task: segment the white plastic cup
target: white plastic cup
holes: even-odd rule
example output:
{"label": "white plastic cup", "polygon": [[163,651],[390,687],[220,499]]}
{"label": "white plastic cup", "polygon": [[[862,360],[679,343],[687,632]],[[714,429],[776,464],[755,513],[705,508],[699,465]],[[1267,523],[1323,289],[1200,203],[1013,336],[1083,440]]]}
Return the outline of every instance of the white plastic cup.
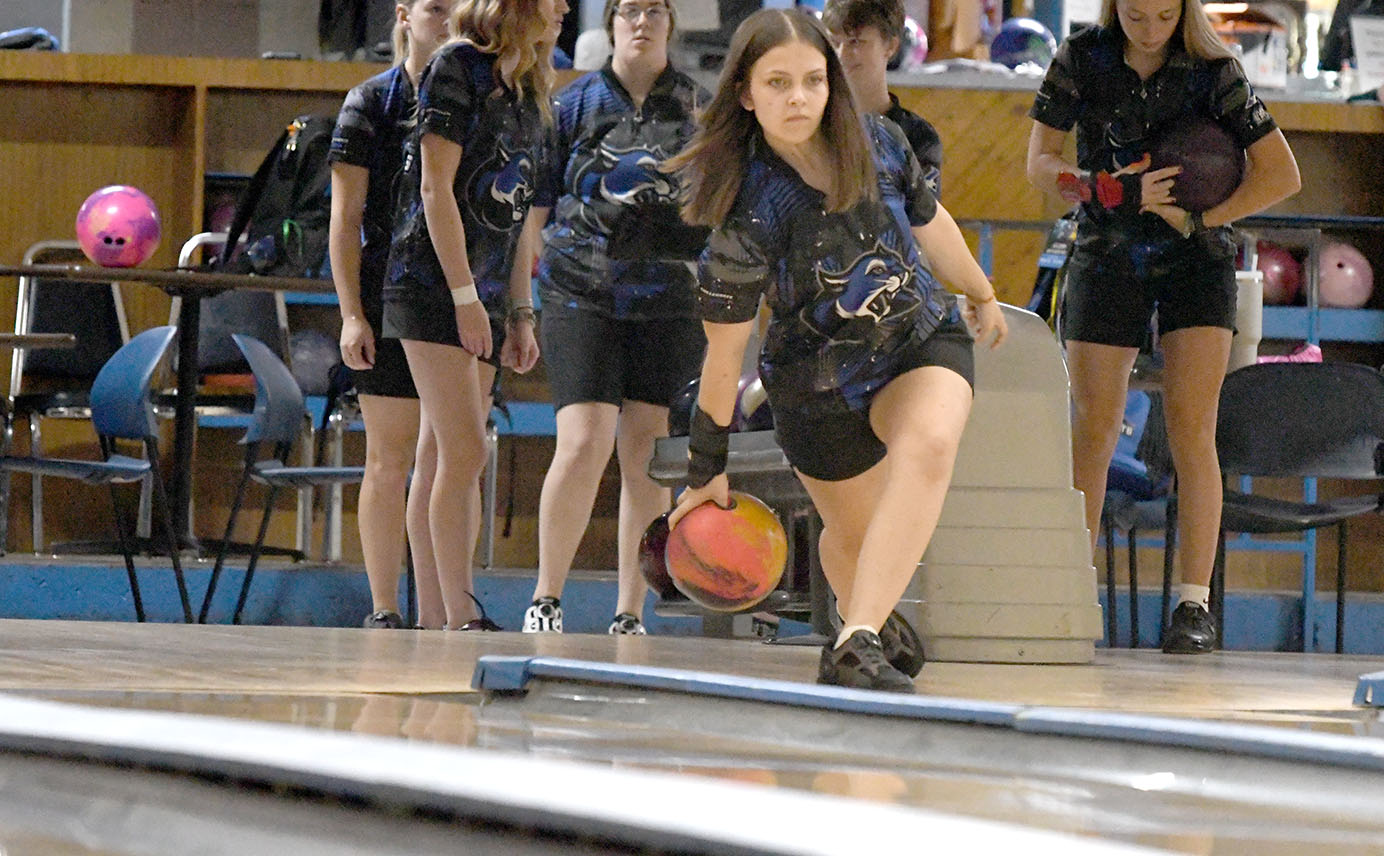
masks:
{"label": "white plastic cup", "polygon": [[1228,373],[1257,362],[1259,344],[1262,337],[1263,289],[1263,272],[1258,270],[1236,272],[1237,293],[1237,308],[1235,322],[1235,331],[1232,339],[1227,369]]}

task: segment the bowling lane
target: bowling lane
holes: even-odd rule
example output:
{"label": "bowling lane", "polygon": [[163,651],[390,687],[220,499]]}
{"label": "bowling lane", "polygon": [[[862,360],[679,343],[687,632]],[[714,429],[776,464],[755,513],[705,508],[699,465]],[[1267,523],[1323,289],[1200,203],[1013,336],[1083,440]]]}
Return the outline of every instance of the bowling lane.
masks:
{"label": "bowling lane", "polygon": [[[592,691],[557,700],[551,709],[489,700],[469,687],[478,656],[543,654],[625,664],[666,666],[802,681],[815,672],[816,651],[735,640],[397,632],[260,627],[249,628],[49,622],[0,621],[0,691],[89,707],[192,714],[293,725],[312,731],[341,732],[587,763],[614,770],[657,771],[797,792],[845,796],[877,804],[930,810],[1190,853],[1364,853],[1384,837],[1382,825],[1334,803],[1353,788],[1316,787],[1324,797],[1286,805],[1255,775],[1230,790],[1217,783],[1214,758],[1206,776],[1188,778],[1154,765],[1131,777],[1115,761],[1087,766],[1066,763],[1059,749],[1037,751],[1021,764],[1016,753],[935,740],[926,751],[863,735],[841,741],[845,722],[832,714],[802,710],[790,716],[767,704],[750,725],[730,733],[684,726],[645,697],[601,701]],[[1147,652],[1099,652],[1094,665],[1060,666],[929,663],[918,682],[923,693],[1001,702],[1244,722],[1377,740],[1384,731],[1378,711],[1350,705],[1357,675],[1384,668],[1379,659],[1281,654],[1221,654],[1189,661]],[[728,708],[713,708],[702,720],[730,722]]]}

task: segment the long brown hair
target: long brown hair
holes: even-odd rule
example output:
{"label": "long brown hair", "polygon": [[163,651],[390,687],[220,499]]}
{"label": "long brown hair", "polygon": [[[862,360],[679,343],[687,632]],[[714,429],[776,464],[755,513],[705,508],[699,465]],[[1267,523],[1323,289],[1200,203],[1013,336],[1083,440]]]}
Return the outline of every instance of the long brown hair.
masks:
{"label": "long brown hair", "polygon": [[848,210],[866,198],[877,198],[878,187],[870,146],[843,70],[823,28],[815,18],[799,10],[763,9],[749,16],[735,31],[714,98],[701,116],[697,133],[682,152],[665,162],[664,170],[679,172],[683,191],[682,218],[691,225],[721,226],[735,201],[747,164],[751,143],[761,135],[755,116],[739,100],[749,84],[751,68],[765,53],[782,44],[800,41],[820,51],[827,61],[828,97],[820,126],[830,159],[832,183],[826,194],[826,208],[833,212]]}
{"label": "long brown hair", "polygon": [[517,61],[513,73],[513,86],[521,99],[530,94],[535,100],[546,122],[551,119],[550,97],[555,77],[551,56],[552,43],[541,40],[548,26],[539,13],[537,0],[460,0],[451,13],[449,27],[454,39],[469,42],[483,52],[494,54],[497,72],[502,62],[513,57]]}
{"label": "long brown hair", "polygon": [[[1178,29],[1187,53],[1204,60],[1234,57],[1234,53],[1217,35],[1199,0],[1181,0],[1181,15]],[[1116,8],[1117,0],[1103,0],[1099,22],[1102,27],[1115,31],[1127,41],[1128,37],[1123,31]]]}

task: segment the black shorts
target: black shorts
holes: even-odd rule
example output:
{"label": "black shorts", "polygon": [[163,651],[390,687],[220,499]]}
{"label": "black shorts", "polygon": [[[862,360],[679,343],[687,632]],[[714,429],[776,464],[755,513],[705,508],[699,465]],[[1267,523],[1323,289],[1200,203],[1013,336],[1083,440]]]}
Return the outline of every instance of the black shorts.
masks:
{"label": "black shorts", "polygon": [[[776,437],[790,464],[801,474],[820,481],[841,481],[863,474],[886,456],[887,448],[874,432],[869,420],[869,407],[846,412],[837,407],[814,407],[810,400],[797,407],[782,409],[774,403],[771,391]],[[974,341],[964,322],[957,321],[944,324],[924,340],[905,345],[894,357],[894,377],[924,366],[937,366],[949,369],[962,377],[974,388]]]}
{"label": "black shorts", "polygon": [[[445,302],[433,300],[416,291],[394,299],[386,298],[384,308],[382,335],[387,338],[420,341],[461,347],[456,324],[455,308],[448,296]],[[492,355],[484,361],[499,369],[501,349],[505,338],[504,312],[487,306],[492,335]]]}
{"label": "black shorts", "polygon": [[[387,397],[416,399],[418,396],[401,342],[397,339],[377,338],[375,342],[376,349],[374,366],[367,370],[351,370],[357,394]],[[379,330],[381,326],[377,325],[373,328]]]}
{"label": "black shorts", "polygon": [[700,373],[706,342],[700,321],[688,318],[624,320],[585,308],[568,306],[556,300],[544,303],[540,330],[542,350],[555,410],[574,403],[597,402],[619,405],[625,401],[636,401],[667,407],[675,394]]}
{"label": "black shorts", "polygon": [[1229,229],[1210,229],[1192,238],[1152,244],[1133,242],[1112,243],[1098,240],[1077,247],[1068,266],[1063,301],[1061,327],[1063,339],[1134,348],[1142,347],[1147,340],[1151,315],[1157,309],[1159,335],[1181,329],[1204,326],[1234,329],[1237,290],[1234,264],[1235,244]]}

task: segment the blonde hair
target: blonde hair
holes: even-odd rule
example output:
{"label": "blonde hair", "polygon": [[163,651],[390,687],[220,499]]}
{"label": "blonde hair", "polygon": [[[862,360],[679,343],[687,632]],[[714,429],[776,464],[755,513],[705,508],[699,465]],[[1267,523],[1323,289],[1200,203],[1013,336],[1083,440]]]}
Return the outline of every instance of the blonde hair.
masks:
{"label": "blonde hair", "polygon": [[[1193,56],[1205,60],[1224,58],[1234,58],[1234,53],[1217,35],[1199,0],[1182,0],[1179,30],[1185,50]],[[1100,26],[1116,31],[1127,41],[1127,37],[1122,28],[1116,8],[1118,0],[1103,0],[1100,18]]]}
{"label": "blonde hair", "polygon": [[518,96],[534,98],[545,121],[551,121],[551,98],[555,77],[552,61],[552,43],[543,40],[547,26],[539,12],[537,0],[460,0],[451,13],[449,28],[453,39],[467,41],[483,52],[495,55],[496,71],[507,58],[515,61],[512,83]]}
{"label": "blonde hair", "polygon": [[427,0],[399,0],[395,4],[395,21],[391,33],[392,64],[396,66],[402,65],[407,59],[411,50],[411,40],[408,35],[408,28],[406,24],[398,19],[398,9],[402,7],[411,11],[415,6]]}
{"label": "blonde hair", "polygon": [[878,198],[877,179],[870,145],[841,65],[819,20],[798,10],[762,9],[749,16],[734,33],[715,95],[700,118],[698,131],[683,151],[663,164],[664,170],[679,173],[683,193],[682,218],[691,225],[721,226],[733,205],[748,163],[751,141],[761,136],[755,116],[739,100],[749,85],[750,72],[757,61],[776,46],[798,41],[817,49],[826,58],[828,94],[820,128],[827,144],[832,184],[825,195],[828,212],[846,211],[865,199]]}

